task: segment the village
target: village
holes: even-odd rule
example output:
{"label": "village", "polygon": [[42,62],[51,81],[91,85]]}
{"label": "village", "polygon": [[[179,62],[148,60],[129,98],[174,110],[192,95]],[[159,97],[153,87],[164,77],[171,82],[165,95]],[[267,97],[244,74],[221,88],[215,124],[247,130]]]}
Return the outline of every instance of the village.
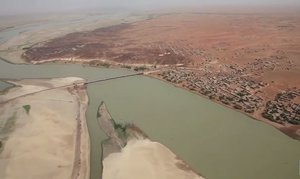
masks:
{"label": "village", "polygon": [[259,107],[263,106],[263,99],[259,95],[255,95],[260,91],[258,90],[266,85],[266,84],[252,80],[248,80],[233,74],[229,74],[221,73],[214,75],[210,73],[201,74],[190,71],[180,70],[181,71],[169,70],[171,71],[166,71],[161,74],[162,78],[170,82],[181,85],[183,87],[206,96],[211,99],[219,101],[226,105],[232,106],[233,108],[244,111],[247,113],[254,113]]}
{"label": "village", "polygon": [[273,101],[268,101],[265,108],[263,114],[262,112],[263,117],[264,117],[274,122],[281,123],[279,124],[283,124],[286,122],[296,125],[300,125],[300,104],[297,104],[292,101],[297,97],[300,96],[300,91],[295,89],[293,90],[283,91],[279,93],[278,93]]}
{"label": "village", "polygon": [[[262,72],[266,70],[274,70],[278,65],[278,58],[272,58],[276,60],[265,61],[257,58],[254,62],[250,63],[243,67],[239,67],[238,65],[222,65],[221,70],[217,72],[210,70],[208,66],[204,66],[204,68],[196,69],[181,67],[167,68],[157,75],[158,77],[172,83],[201,95],[208,97],[210,99],[244,112],[252,116],[258,113],[258,115],[270,120],[281,124],[288,123],[295,125],[300,125],[300,105],[291,101],[296,97],[300,96],[300,92],[296,88],[281,92],[271,101],[265,98],[264,91],[263,89],[270,85],[256,78]],[[290,61],[285,65],[279,67],[281,68],[286,68],[290,67],[292,63]],[[254,70],[257,73],[253,73]]]}

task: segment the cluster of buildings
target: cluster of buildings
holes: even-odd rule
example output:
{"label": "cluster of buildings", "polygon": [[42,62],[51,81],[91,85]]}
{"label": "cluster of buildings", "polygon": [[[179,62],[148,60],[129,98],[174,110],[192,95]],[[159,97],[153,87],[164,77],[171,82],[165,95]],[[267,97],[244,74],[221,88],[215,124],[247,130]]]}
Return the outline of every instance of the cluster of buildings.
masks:
{"label": "cluster of buildings", "polygon": [[274,100],[272,101],[268,101],[265,108],[264,112],[262,113],[263,117],[264,117],[274,122],[280,123],[282,124],[287,122],[292,124],[299,125],[300,125],[300,104],[297,104],[293,102],[294,98],[295,98],[300,95],[300,90],[289,90],[287,91],[283,91],[277,94]]}
{"label": "cluster of buildings", "polygon": [[254,75],[259,75],[265,72],[266,71],[273,71],[277,69],[282,70],[288,70],[292,68],[294,64],[293,61],[285,59],[287,57],[279,56],[270,56],[269,58],[263,59],[258,58],[253,61],[254,62],[248,63],[243,69],[242,67],[242,71],[248,71],[252,73]]}
{"label": "cluster of buildings", "polygon": [[248,113],[253,113],[260,107],[264,106],[263,99],[259,95],[260,89],[267,84],[245,77],[243,77],[234,73],[223,73],[221,72],[216,74],[205,72],[203,73],[195,72],[188,70],[168,70],[161,73],[160,76],[164,79],[168,81],[182,86],[188,89],[209,97],[210,99],[219,101],[226,105],[228,105],[239,110],[242,110]]}
{"label": "cluster of buildings", "polygon": [[266,101],[264,89],[268,84],[258,80],[262,73],[267,71],[282,70],[288,70],[292,68],[294,64],[292,60],[287,60],[285,56],[278,55],[276,56],[270,56],[267,60],[258,58],[253,61],[241,66],[234,64],[214,64],[212,65],[206,61],[204,63],[200,68],[177,67],[175,68],[166,68],[159,73],[160,78],[190,90],[208,97],[209,98],[220,102],[233,108],[252,114],[257,112],[265,118],[278,123],[289,123],[297,125],[300,125],[300,104],[293,102],[293,99],[300,95],[300,90],[296,89],[292,89],[279,93],[273,101]]}

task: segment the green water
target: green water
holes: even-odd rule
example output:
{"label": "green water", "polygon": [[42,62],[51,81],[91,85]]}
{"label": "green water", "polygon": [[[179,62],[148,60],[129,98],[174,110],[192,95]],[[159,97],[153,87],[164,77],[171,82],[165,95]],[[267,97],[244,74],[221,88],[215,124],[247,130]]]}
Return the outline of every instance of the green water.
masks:
{"label": "green water", "polygon": [[14,86],[12,84],[4,82],[5,81],[0,81],[0,94],[1,92],[1,91],[6,90],[4,89]]}
{"label": "green water", "polygon": [[[208,100],[158,80],[142,76],[138,76],[88,85],[88,93],[90,100],[87,116],[87,120],[91,141],[91,179],[100,179],[101,157],[100,141],[106,138],[96,122],[97,108],[101,100],[105,101],[112,115],[116,121],[133,122],[143,129],[153,140],[163,143],[191,165],[194,169],[209,179],[299,179],[300,142],[292,139],[270,126],[252,119],[242,114],[214,103]],[[20,79],[25,78],[41,78],[75,76],[82,77],[90,80],[116,76],[131,73],[130,71],[118,69],[103,69],[88,67],[83,67],[79,65],[57,65],[53,64],[41,65],[12,65],[0,60],[0,78]]]}
{"label": "green water", "polygon": [[[130,74],[134,72],[123,69],[108,69],[102,68],[84,67],[80,65],[68,64],[70,65],[58,65],[54,64],[40,65],[18,65],[10,64],[5,62],[0,59],[0,79],[13,79],[36,78],[42,78],[65,77],[72,76],[81,77],[89,80],[104,79],[110,77],[114,77],[126,74]],[[87,113],[87,124],[89,129],[91,144],[91,179],[101,179],[101,148],[100,144],[102,140],[106,138],[106,137],[98,125],[96,116],[98,107],[100,103],[99,97],[96,92],[90,93],[88,88],[89,102],[89,107]],[[2,90],[4,87],[4,82],[2,85]]]}
{"label": "green water", "polygon": [[209,179],[251,179],[255,178],[266,179],[273,178],[284,179],[288,178],[293,179],[299,178],[298,171],[298,164],[300,157],[300,142],[292,139],[270,126],[252,119],[242,114],[217,104],[213,103],[208,100],[160,81],[145,77],[136,77],[134,78],[122,79],[114,81],[105,82],[105,84],[98,84],[89,87],[89,93],[96,96],[100,99],[105,101],[112,115],[116,121],[130,121],[135,123],[145,131],[152,139],[163,143],[191,165],[195,169]]}

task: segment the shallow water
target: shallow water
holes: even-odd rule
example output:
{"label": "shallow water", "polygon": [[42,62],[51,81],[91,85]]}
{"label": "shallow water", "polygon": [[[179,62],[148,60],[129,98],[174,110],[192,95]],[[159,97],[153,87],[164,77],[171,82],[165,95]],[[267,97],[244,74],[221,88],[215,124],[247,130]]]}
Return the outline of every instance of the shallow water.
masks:
{"label": "shallow water", "polygon": [[4,90],[13,86],[12,84],[4,82],[5,81],[0,81],[0,92]]}

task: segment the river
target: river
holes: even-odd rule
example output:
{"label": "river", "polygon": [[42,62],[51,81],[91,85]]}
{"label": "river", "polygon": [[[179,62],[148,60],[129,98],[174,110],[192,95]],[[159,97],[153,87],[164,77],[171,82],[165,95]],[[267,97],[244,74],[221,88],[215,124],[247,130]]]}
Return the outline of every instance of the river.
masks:
{"label": "river", "polygon": [[[298,163],[300,156],[300,142],[288,137],[276,129],[266,124],[254,120],[238,112],[227,108],[184,90],[158,80],[143,76],[137,76],[88,85],[88,93],[90,101],[87,113],[88,126],[91,139],[91,179],[100,178],[101,158],[101,151],[100,142],[106,137],[99,127],[96,120],[97,108],[101,100],[105,101],[114,119],[119,122],[133,122],[143,129],[153,140],[163,143],[191,165],[195,169],[209,179],[241,179],[254,178],[259,179],[274,178],[298,178]],[[0,61],[0,78],[20,79],[27,78],[42,78],[76,76],[91,80],[110,77],[132,73],[131,71],[120,69],[111,69],[88,67],[83,67],[79,65],[58,65],[54,64],[38,65],[15,65]]]}
{"label": "river", "polygon": [[[208,100],[199,96],[156,79],[143,76],[137,76],[92,84],[88,86],[88,93],[90,101],[87,113],[87,122],[91,140],[91,179],[101,179],[101,140],[107,138],[98,125],[96,117],[98,105],[103,99],[116,122],[134,122],[153,140],[160,142],[167,146],[204,176],[209,179],[265,179],[270,178],[287,179],[295,179],[299,177],[300,142],[290,138],[271,126],[252,119],[240,113]],[[88,67],[73,64],[63,65],[54,64],[34,65],[16,65],[0,60],[0,79],[48,78],[74,76],[92,80],[134,73],[124,69],[111,69]],[[1,88],[5,88],[7,84],[0,82]]]}

